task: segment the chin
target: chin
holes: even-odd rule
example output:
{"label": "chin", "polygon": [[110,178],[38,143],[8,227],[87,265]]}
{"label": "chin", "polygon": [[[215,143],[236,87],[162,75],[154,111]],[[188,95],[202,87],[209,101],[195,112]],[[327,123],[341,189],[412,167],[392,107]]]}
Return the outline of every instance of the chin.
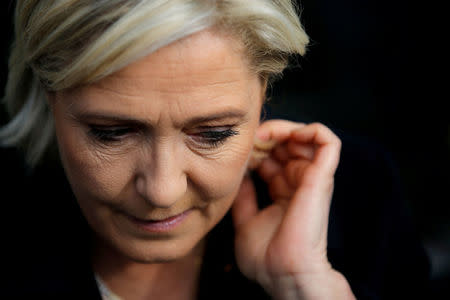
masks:
{"label": "chin", "polygon": [[127,245],[127,247],[120,247],[118,250],[122,255],[135,262],[144,264],[161,263],[170,263],[184,258],[201,250],[203,244],[201,241],[171,240],[145,240],[143,241],[138,241],[126,243],[121,243],[121,245]]}

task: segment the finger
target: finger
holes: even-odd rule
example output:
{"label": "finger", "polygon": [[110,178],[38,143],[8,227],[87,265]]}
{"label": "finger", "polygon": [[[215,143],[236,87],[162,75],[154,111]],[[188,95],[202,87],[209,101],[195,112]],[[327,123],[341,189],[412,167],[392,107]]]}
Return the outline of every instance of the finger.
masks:
{"label": "finger", "polygon": [[301,144],[309,143],[315,151],[312,161],[300,160],[289,162],[286,168],[287,178],[294,180],[292,183],[297,184],[298,186],[288,211],[293,220],[307,212],[311,216],[321,216],[322,222],[315,224],[325,224],[330,203],[334,184],[334,174],[338,164],[340,156],[341,143],[338,137],[329,129],[323,125],[318,123],[314,123],[294,132],[292,137]]}
{"label": "finger", "polygon": [[309,160],[301,159],[296,159],[298,160],[293,160],[288,163],[287,164],[285,168],[285,176],[288,184],[291,188],[296,189],[297,189],[302,182],[304,174],[307,172],[307,168],[311,166],[311,162]]}
{"label": "finger", "polygon": [[319,123],[314,123],[292,132],[292,138],[298,142],[316,145],[317,148],[314,155],[313,163],[323,171],[329,174],[333,175],[337,167],[340,157],[341,141],[329,128]]}
{"label": "finger", "polygon": [[[315,224],[326,224],[328,220],[328,215],[334,183],[333,177],[326,177],[322,176],[320,170],[310,165],[302,175],[301,186],[296,191],[293,197],[288,210],[293,222],[300,216],[308,215],[311,218],[310,223],[312,227]],[[326,228],[322,228],[319,230],[326,230]]]}
{"label": "finger", "polygon": [[290,158],[290,156],[288,150],[286,146],[286,143],[281,143],[283,144],[278,144],[272,151],[272,157],[282,164],[285,164]]}
{"label": "finger", "polygon": [[282,163],[284,163],[289,160],[289,156],[286,148],[284,142],[290,138],[292,131],[298,129],[302,128],[306,124],[283,120],[270,120],[263,123],[258,127],[255,138],[255,146],[259,151],[264,144],[268,145],[267,149],[261,149],[266,152],[266,156],[271,155],[277,160]]}
{"label": "finger", "polygon": [[262,161],[257,170],[258,173],[261,178],[267,183],[269,183],[274,176],[282,172],[282,165],[271,157],[267,157]]}
{"label": "finger", "polygon": [[272,120],[269,120],[262,123],[258,128],[256,132],[256,136],[261,140],[267,141],[270,140],[274,140],[278,143],[281,143],[287,140],[290,136],[292,131],[301,128],[305,126],[305,124],[286,120],[281,120],[276,119]]}
{"label": "finger", "polygon": [[318,165],[322,166],[322,170],[327,174],[325,175],[334,176],[339,163],[340,157],[340,151],[341,147],[339,142],[339,144],[329,144],[321,147],[317,149],[314,161]]}
{"label": "finger", "polygon": [[309,144],[301,143],[297,141],[287,140],[289,141],[277,145],[272,151],[272,155],[276,160],[282,164],[284,164],[293,159],[303,159],[312,160],[314,157],[315,151],[317,147],[313,144]]}
{"label": "finger", "polygon": [[306,144],[295,141],[289,141],[286,146],[288,155],[291,159],[298,159],[298,158],[307,160],[312,161],[314,157],[316,148],[318,148],[315,146],[310,144]]}
{"label": "finger", "polygon": [[258,205],[257,205],[255,188],[250,178],[246,176],[241,184],[239,191],[234,201],[232,208],[232,214],[233,222],[236,228],[243,224],[258,213]]}
{"label": "finger", "polygon": [[[289,162],[286,168],[287,177],[296,179],[298,187],[289,203],[286,213],[277,238],[287,241],[294,236],[302,236],[307,237],[308,243],[317,249],[325,249],[328,224],[329,211],[334,183],[334,173],[339,160],[340,148],[340,140],[327,128],[323,125],[315,123],[304,127],[292,133],[292,139],[301,144],[310,144],[315,151],[312,161],[302,160]],[[299,222],[309,226],[298,226]]]}
{"label": "finger", "polygon": [[281,172],[273,177],[268,185],[271,198],[276,202],[284,201],[286,200],[287,201],[291,198],[295,191],[289,184],[285,177]]}
{"label": "finger", "polygon": [[292,136],[296,141],[304,143],[314,143],[318,145],[322,145],[331,143],[339,141],[339,139],[329,128],[324,125],[320,123],[314,123],[307,125],[300,128],[292,131]]}

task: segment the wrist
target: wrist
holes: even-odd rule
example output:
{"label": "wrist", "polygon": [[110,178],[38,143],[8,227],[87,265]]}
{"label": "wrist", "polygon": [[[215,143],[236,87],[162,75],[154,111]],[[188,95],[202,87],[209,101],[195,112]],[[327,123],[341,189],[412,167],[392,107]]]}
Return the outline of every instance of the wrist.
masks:
{"label": "wrist", "polygon": [[316,300],[325,299],[334,299],[351,300],[356,299],[352,292],[350,287],[345,277],[340,273],[332,269],[331,269],[324,273],[306,274],[297,274],[280,276],[273,280],[269,292],[274,300],[305,300],[312,299]]}

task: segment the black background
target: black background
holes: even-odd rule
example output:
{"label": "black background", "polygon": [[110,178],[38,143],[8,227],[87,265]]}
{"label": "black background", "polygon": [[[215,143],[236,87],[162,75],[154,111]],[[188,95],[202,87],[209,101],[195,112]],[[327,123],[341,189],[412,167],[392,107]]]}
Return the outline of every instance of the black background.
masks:
{"label": "black background", "polygon": [[[431,258],[434,295],[432,299],[450,299],[450,188],[450,123],[446,106],[449,101],[444,82],[448,79],[443,46],[448,37],[439,12],[443,10],[432,3],[417,3],[409,1],[363,0],[303,0],[301,19],[312,41],[306,56],[296,60],[299,67],[287,69],[283,78],[274,85],[267,110],[270,115],[306,122],[319,121],[333,128],[341,129],[352,134],[368,137],[378,142],[391,152],[400,170],[408,199],[417,229]],[[0,63],[0,83],[3,88],[7,75],[7,61],[13,29],[12,23],[13,9],[12,1],[2,1],[0,8],[2,24]],[[14,169],[7,158],[1,157],[2,174]],[[0,124],[6,123],[7,118],[3,108],[0,112]]]}

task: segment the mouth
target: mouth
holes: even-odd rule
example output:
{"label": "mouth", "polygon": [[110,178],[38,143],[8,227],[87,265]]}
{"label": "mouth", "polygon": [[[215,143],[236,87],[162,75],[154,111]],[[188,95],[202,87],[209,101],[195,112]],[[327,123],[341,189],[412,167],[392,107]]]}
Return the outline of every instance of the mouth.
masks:
{"label": "mouth", "polygon": [[168,232],[173,230],[177,227],[189,216],[193,209],[189,209],[179,214],[175,215],[162,219],[153,219],[147,220],[141,219],[131,216],[127,216],[130,221],[138,227],[143,230],[153,233],[163,233]]}

